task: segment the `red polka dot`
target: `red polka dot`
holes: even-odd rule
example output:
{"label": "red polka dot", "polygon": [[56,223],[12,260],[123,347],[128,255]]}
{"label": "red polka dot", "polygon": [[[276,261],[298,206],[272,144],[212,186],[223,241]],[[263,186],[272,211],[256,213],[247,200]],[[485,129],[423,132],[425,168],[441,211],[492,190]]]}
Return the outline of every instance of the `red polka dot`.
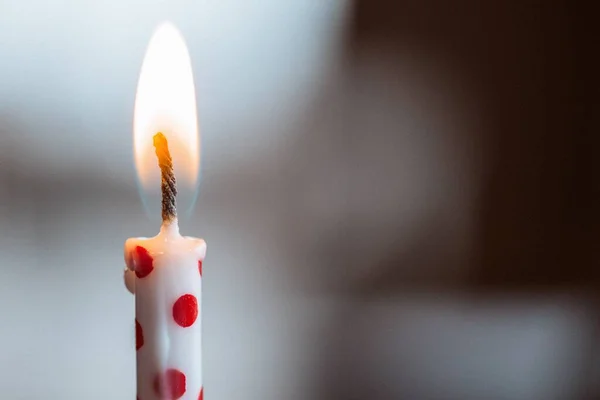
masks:
{"label": "red polka dot", "polygon": [[138,350],[143,346],[144,342],[144,340],[142,328],[136,318],[135,322],[136,328],[136,350]]}
{"label": "red polka dot", "polygon": [[173,318],[177,324],[183,327],[189,327],[194,324],[197,318],[198,314],[198,305],[196,297],[190,294],[185,294],[180,297],[173,305]]}
{"label": "red polka dot", "polygon": [[154,390],[159,397],[163,400],[176,400],[182,397],[186,391],[186,376],[180,371],[176,369],[169,369],[163,374],[158,374],[154,381]]}
{"label": "red polka dot", "polygon": [[201,277],[202,275],[203,269],[202,271],[203,265],[203,261],[201,260],[199,261],[198,262],[198,267],[200,275]]}
{"label": "red polka dot", "polygon": [[199,395],[198,400],[203,400],[203,389],[202,387]]}
{"label": "red polka dot", "polygon": [[134,267],[135,273],[138,278],[143,278],[149,275],[154,269],[153,264],[153,260],[149,253],[145,248],[140,246],[136,246],[135,250],[134,259]]}

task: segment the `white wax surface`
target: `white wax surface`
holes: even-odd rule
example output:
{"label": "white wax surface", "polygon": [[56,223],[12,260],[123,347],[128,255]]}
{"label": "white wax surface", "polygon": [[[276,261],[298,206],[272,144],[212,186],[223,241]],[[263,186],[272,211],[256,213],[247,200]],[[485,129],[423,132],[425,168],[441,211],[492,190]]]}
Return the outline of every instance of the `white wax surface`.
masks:
{"label": "white wax surface", "polygon": [[[137,380],[138,396],[140,400],[161,400],[165,399],[198,400],[202,389],[201,308],[201,276],[199,264],[205,257],[206,245],[203,239],[180,236],[176,220],[171,225],[162,227],[159,235],[152,238],[129,238],[125,244],[125,261],[128,268],[125,272],[125,285],[136,296],[136,320],[140,327],[143,338],[143,344],[137,351]],[[157,377],[164,376],[167,370],[177,369],[185,378],[185,391],[182,387],[173,390],[183,394],[178,397],[161,397],[155,388]],[[182,295],[188,301],[192,296],[196,298],[198,312],[197,317],[190,326],[181,325],[181,318],[177,323],[177,315],[190,315],[189,302],[181,302]],[[142,271],[151,264],[151,272],[144,277]],[[149,257],[141,256],[139,246],[146,250]],[[177,379],[177,386],[181,386],[181,379]],[[178,308],[175,303],[185,305]]]}

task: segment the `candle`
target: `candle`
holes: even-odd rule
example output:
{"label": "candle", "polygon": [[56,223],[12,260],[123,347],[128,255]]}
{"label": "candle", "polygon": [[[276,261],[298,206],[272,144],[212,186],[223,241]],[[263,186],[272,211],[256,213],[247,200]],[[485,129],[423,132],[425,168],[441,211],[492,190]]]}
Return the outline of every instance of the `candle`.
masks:
{"label": "candle", "polygon": [[[172,25],[166,24],[158,29],[150,43],[144,62],[138,85],[134,123],[136,162],[142,183],[150,184],[152,180],[147,171],[148,152],[153,157],[155,169],[160,169],[162,202],[162,225],[158,235],[151,238],[129,238],[125,244],[125,285],[135,296],[135,327],[137,370],[137,400],[203,400],[201,329],[202,264],[206,253],[206,245],[204,240],[180,235],[177,216],[177,183],[173,161],[182,152],[171,154],[170,141],[164,133],[155,131],[160,127],[167,129],[176,143],[185,145],[176,147],[187,153],[188,165],[197,160],[198,148],[194,141],[197,136],[197,128],[193,82],[188,53],[182,38]],[[172,107],[177,103],[182,107]]]}

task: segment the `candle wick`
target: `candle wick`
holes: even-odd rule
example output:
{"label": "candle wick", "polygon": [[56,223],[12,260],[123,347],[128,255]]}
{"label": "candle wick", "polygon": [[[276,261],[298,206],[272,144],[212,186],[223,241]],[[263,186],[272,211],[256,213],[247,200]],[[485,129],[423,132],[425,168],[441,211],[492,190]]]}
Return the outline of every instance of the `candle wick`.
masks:
{"label": "candle wick", "polygon": [[162,210],[162,219],[164,224],[169,224],[177,219],[176,202],[177,188],[172,159],[169,151],[167,139],[160,131],[153,138],[154,145],[161,173]]}

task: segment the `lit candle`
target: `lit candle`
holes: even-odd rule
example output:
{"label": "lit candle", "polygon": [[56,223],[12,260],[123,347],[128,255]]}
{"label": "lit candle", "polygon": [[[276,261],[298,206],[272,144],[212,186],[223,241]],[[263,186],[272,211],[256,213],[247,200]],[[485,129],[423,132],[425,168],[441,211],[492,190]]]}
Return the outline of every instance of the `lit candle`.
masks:
{"label": "lit candle", "polygon": [[135,296],[135,321],[137,364],[137,400],[199,400],[203,399],[201,331],[201,299],[202,265],[206,251],[206,244],[202,239],[180,236],[176,205],[177,183],[175,176],[174,160],[183,159],[189,173],[188,179],[197,179],[199,152],[195,96],[190,60],[183,38],[171,24],[165,24],[160,27],[152,38],[145,57],[138,85],[134,122],[134,142],[136,165],[143,185],[153,182],[151,171],[160,169],[162,202],[162,225],[159,234],[152,238],[129,238],[125,244],[125,285]]}

